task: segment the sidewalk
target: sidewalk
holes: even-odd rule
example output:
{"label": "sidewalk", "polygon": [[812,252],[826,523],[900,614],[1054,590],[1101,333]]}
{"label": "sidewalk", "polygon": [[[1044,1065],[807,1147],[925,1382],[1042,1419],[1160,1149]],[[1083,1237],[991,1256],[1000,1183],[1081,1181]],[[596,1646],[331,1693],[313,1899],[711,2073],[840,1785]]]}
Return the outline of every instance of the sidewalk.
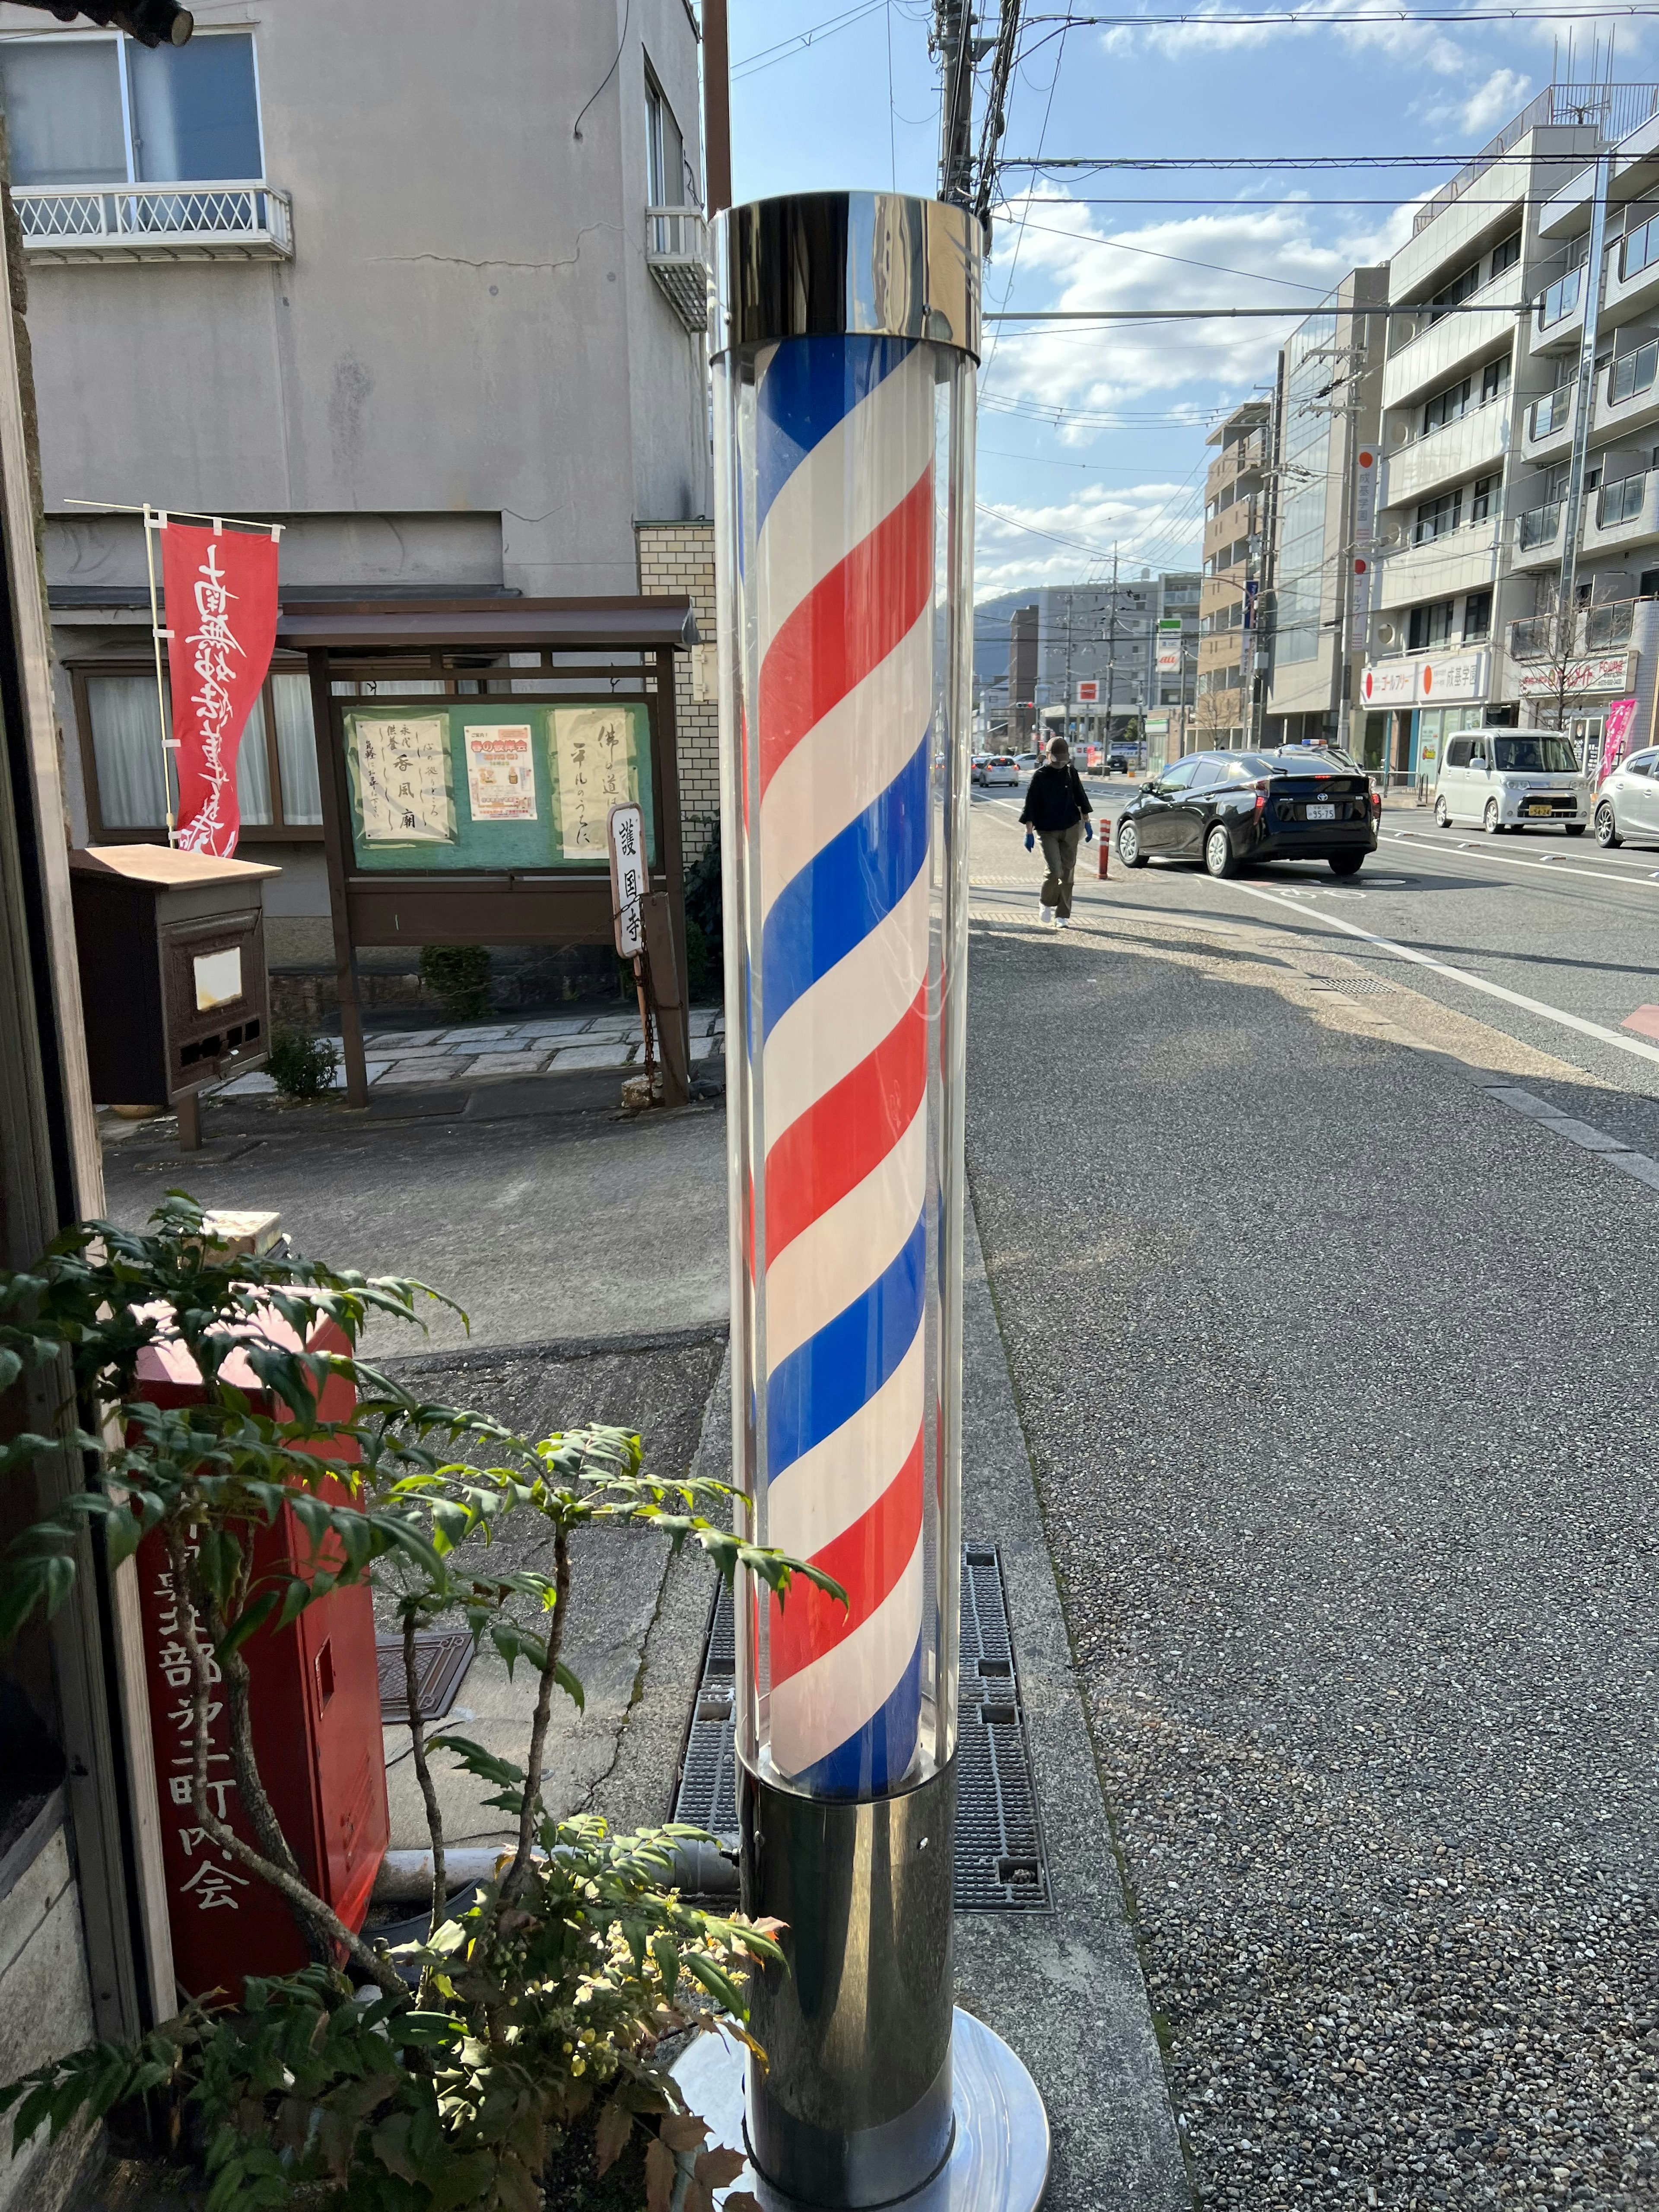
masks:
{"label": "sidewalk", "polygon": [[[550,1015],[513,1024],[488,1024],[448,1028],[365,1032],[366,1067],[369,1084],[383,1090],[548,1073],[622,1070],[642,1062],[639,1015],[632,1010],[616,1013]],[[722,1048],[725,1016],[717,1010],[701,1007],[689,1016],[693,1062]],[[234,1079],[207,1094],[219,1098],[273,1095],[277,1086],[261,1069]],[[343,1067],[337,1070],[335,1088],[343,1087]]]}

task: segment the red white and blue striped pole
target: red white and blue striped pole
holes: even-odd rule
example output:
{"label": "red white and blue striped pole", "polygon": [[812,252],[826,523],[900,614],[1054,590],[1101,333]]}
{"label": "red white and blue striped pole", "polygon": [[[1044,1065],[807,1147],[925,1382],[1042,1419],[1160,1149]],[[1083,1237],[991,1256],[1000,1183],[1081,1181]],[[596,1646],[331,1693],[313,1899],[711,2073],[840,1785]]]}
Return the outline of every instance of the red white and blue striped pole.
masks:
{"label": "red white and blue striped pole", "polygon": [[[714,373],[732,1218],[735,1474],[759,1538],[815,1561],[847,1590],[845,1607],[799,1581],[784,1604],[751,1589],[738,1605],[738,1739],[745,1908],[786,1922],[791,1972],[756,1977],[755,2027],[769,2063],[750,2064],[744,2124],[759,2185],[802,2204],[847,2207],[893,2203],[932,2182],[963,2136],[952,2066],[951,1888],[958,1626],[963,1065],[972,611],[973,407],[979,324],[979,226],[960,208],[880,194],[820,194],[732,209],[714,224]],[[994,2039],[972,2022],[977,2075]]]}

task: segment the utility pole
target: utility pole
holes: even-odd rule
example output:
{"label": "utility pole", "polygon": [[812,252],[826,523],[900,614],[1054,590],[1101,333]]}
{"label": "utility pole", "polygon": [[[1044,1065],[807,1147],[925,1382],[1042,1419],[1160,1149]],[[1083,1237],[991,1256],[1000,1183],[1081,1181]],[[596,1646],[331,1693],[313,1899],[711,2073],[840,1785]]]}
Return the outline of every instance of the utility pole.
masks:
{"label": "utility pole", "polygon": [[1613,148],[1609,143],[1597,157],[1593,205],[1583,280],[1586,288],[1568,483],[1563,517],[1563,536],[1556,623],[1562,657],[1571,658],[1577,635],[1576,597],[1578,544],[1587,471],[1588,442],[1593,410],[1609,182]]}
{"label": "utility pole", "polygon": [[936,38],[943,59],[939,197],[944,201],[969,207],[974,202],[972,126],[973,86],[973,17],[971,0],[937,0]]}
{"label": "utility pole", "polygon": [[728,38],[726,0],[703,0],[702,23],[704,104],[704,163],[709,215],[718,213],[730,206],[732,198]]}
{"label": "utility pole", "polygon": [[1115,541],[1114,545],[1109,621],[1108,726],[1109,742],[1111,735],[1118,667],[1116,657],[1120,609],[1119,590],[1120,569],[1118,541]]}

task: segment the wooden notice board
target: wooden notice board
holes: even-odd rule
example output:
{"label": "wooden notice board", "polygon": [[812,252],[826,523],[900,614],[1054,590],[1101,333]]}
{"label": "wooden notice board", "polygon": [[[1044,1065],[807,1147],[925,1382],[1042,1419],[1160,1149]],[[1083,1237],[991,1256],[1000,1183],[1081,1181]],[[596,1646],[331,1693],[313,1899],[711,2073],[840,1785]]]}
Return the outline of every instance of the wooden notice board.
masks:
{"label": "wooden notice board", "polygon": [[644,812],[651,889],[668,895],[679,975],[684,976],[684,890],[674,711],[673,655],[697,641],[689,599],[542,600],[502,599],[309,605],[279,619],[278,641],[306,652],[310,670],[349,1103],[365,1104],[367,1086],[355,956],[364,945],[608,945],[614,931],[605,826],[611,805],[635,800]]}

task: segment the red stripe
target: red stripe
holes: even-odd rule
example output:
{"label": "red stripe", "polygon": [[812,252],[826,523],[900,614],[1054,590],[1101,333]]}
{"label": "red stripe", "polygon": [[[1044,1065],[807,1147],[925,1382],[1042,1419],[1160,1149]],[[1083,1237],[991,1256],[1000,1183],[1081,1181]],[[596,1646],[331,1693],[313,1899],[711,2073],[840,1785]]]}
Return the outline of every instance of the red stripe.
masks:
{"label": "red stripe", "polygon": [[884,520],[821,580],[785,619],[764,655],[759,678],[760,786],[763,796],[780,766],[809,731],[893,651],[919,620],[930,594],[934,560],[931,467]]}
{"label": "red stripe", "polygon": [[786,1601],[772,1601],[771,1680],[778,1685],[833,1650],[874,1613],[895,1588],[913,1556],[922,1529],[924,1432],[919,1429],[912,1452],[887,1489],[862,1517],[814,1556],[813,1562],[845,1588],[850,1603],[846,1607],[800,1577],[793,1580]]}
{"label": "red stripe", "polygon": [[924,1094],[927,1070],[927,987],[924,983],[915,1001],[874,1051],[790,1125],[767,1155],[765,1175],[767,1257],[769,1267],[791,1242],[862,1181],[891,1150],[909,1127]]}

